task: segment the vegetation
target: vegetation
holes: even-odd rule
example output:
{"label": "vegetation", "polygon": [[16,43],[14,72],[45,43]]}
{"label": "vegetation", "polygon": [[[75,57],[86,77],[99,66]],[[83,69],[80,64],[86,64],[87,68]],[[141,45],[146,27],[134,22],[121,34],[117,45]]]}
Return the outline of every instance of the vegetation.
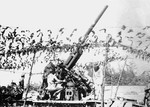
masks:
{"label": "vegetation", "polygon": [[107,71],[106,74],[106,84],[109,85],[118,85],[118,80],[119,82],[119,85],[144,85],[144,86],[148,84],[150,79],[150,76],[149,71],[145,72],[140,75],[136,76],[138,75],[135,75],[135,74],[132,70],[128,71],[123,70],[122,73],[122,75],[120,81],[119,81],[119,77],[121,74],[121,72],[118,72],[111,74],[111,72]]}
{"label": "vegetation", "polygon": [[[43,62],[44,61],[49,61],[50,59],[54,60],[53,58],[57,56],[57,53],[62,52],[73,51],[74,49],[77,45],[77,43],[71,41],[74,34],[77,30],[78,29],[74,29],[71,34],[67,37],[64,38],[71,43],[73,44],[67,44],[62,41],[57,39],[64,34],[64,28],[60,28],[57,35],[54,35],[52,31],[48,29],[45,35],[40,29],[35,32],[32,32],[28,30],[22,30],[18,27],[14,28],[7,26],[1,26],[0,24],[0,69],[19,69],[23,68],[23,69],[31,67],[33,59],[33,54],[37,53],[35,58],[37,62],[38,60],[43,54],[44,56]],[[89,50],[92,49],[96,47],[107,47],[107,51],[108,55],[107,62],[109,63],[117,60],[121,61],[120,60],[124,61],[125,60],[124,56],[122,56],[118,53],[117,53],[110,47],[119,48],[119,47],[123,50],[135,56],[135,58],[140,58],[148,62],[150,61],[150,53],[148,52],[149,46],[150,37],[147,33],[150,27],[150,26],[146,26],[146,27],[140,29],[140,31],[137,31],[133,29],[126,27],[128,26],[123,25],[118,31],[116,34],[112,34],[108,33],[107,32],[107,29],[101,29],[97,31],[92,31],[90,37],[84,47],[85,50]],[[115,72],[114,69],[108,69],[106,72],[106,83],[110,85],[110,84],[117,85],[118,83],[119,78],[121,74],[121,77],[119,83],[121,85],[143,85],[147,84],[150,78],[150,75],[146,72],[139,76],[136,76],[131,66],[129,66],[128,69],[124,70],[124,69],[119,72]],[[98,36],[97,35],[98,31],[101,32],[106,35],[106,33],[107,33],[107,40],[103,40]],[[131,42],[130,46],[124,42],[125,39]],[[100,52],[95,53],[97,54],[97,55],[102,53],[105,58],[105,54]],[[104,62],[100,65],[104,66]],[[87,69],[90,70],[90,67]],[[79,40],[81,39],[80,37]]]}

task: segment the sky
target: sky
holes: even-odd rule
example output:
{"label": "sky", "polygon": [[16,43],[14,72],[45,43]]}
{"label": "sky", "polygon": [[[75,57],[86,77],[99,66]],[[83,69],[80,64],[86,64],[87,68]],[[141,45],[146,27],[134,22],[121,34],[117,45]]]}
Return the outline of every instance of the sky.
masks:
{"label": "sky", "polygon": [[144,26],[150,23],[148,19],[150,15],[148,11],[150,7],[150,1],[148,0],[43,0],[1,0],[1,7],[0,5],[1,14],[0,23],[4,25],[8,25],[16,27],[17,26],[30,29],[36,29],[41,28],[45,29],[52,28],[58,28],[63,27],[68,28],[72,28],[76,27],[84,29],[93,22],[100,12],[101,12],[105,5],[108,5],[109,7],[106,12],[97,26],[100,27],[117,27],[122,25],[125,24],[129,26],[135,27],[140,26]]}
{"label": "sky", "polygon": [[[77,27],[79,36],[81,36],[86,32],[89,27],[95,20],[105,6],[108,5],[108,8],[100,20],[97,24],[94,29],[107,28],[112,29],[122,27],[120,26],[125,25],[132,28],[136,28],[140,27],[142,28],[148,25],[150,25],[150,19],[149,21],[150,13],[148,10],[150,10],[150,0],[0,0],[0,24],[5,26],[18,27],[25,29],[33,30],[44,29],[44,30],[51,29],[57,32],[60,28],[64,27],[66,29],[73,29]],[[150,69],[148,66],[149,64],[140,60],[136,60],[136,64],[140,65],[138,69],[138,71],[143,70],[141,69],[146,68],[146,71]]]}

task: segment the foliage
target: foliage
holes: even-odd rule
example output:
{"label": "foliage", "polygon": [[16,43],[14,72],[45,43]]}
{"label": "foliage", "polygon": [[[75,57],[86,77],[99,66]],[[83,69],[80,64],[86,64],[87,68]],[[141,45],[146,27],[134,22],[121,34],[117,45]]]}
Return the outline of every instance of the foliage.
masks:
{"label": "foliage", "polygon": [[[0,68],[3,69],[17,69],[29,67],[31,66],[32,58],[32,54],[37,53],[39,53],[39,58],[41,54],[46,53],[45,57],[45,61],[52,57],[54,53],[63,51],[65,52],[69,51],[73,51],[74,49],[77,45],[77,43],[70,44],[66,44],[61,41],[56,40],[64,33],[64,28],[60,28],[58,35],[53,35],[53,33],[51,30],[47,30],[46,34],[43,33],[40,29],[35,32],[32,32],[28,30],[22,30],[18,27],[14,28],[7,26],[1,26],[0,24],[0,60],[1,58],[0,64]],[[135,55],[137,58],[141,58],[144,60],[149,61],[150,59],[150,54],[147,50],[149,46],[149,44],[145,46],[144,50],[140,49],[134,48],[133,44],[134,40],[135,36],[136,37],[140,38],[140,41],[135,41],[139,43],[137,47],[139,47],[145,42],[141,40],[143,39],[141,38],[146,38],[146,42],[150,41],[149,40],[149,36],[145,33],[149,28],[149,26],[144,27],[141,32],[133,33],[135,34],[131,36],[125,35],[122,34],[125,32],[129,34],[135,32],[133,31],[135,30],[127,28],[124,24],[121,29],[118,32],[116,37],[114,38],[114,35],[108,34],[107,39],[108,40],[102,40],[98,37],[96,33],[98,31],[92,31],[91,39],[90,37],[86,42],[88,43],[84,45],[84,49],[88,49],[96,47],[107,47],[105,46],[112,47],[116,47],[116,48],[120,47],[130,53]],[[108,59],[109,62],[116,60],[124,60],[124,58],[118,55],[114,55],[116,54],[114,52]],[[127,45],[123,44],[124,38],[126,38],[130,41],[133,43],[131,45]],[[70,42],[74,32],[78,29],[74,29],[68,38],[67,36],[66,39]],[[100,32],[102,31],[107,32],[107,29],[101,29]],[[22,57],[26,57],[24,61]],[[115,38],[118,38],[117,41]],[[47,37],[46,38],[46,39],[43,38]],[[79,40],[81,39],[80,37]],[[96,53],[99,54],[101,53]]]}
{"label": "foliage", "polygon": [[[123,70],[122,72],[121,81],[120,80],[119,85],[144,85],[144,86],[148,84],[150,79],[150,76],[149,71],[145,72],[140,75],[137,76],[137,74],[136,76],[132,69],[130,69],[127,71]],[[120,77],[121,72],[116,72],[112,74],[112,73],[107,71],[106,73],[106,77],[105,81],[106,79],[106,84],[109,85],[118,85],[119,75]],[[144,74],[146,73],[149,75]]]}
{"label": "foliage", "polygon": [[[40,54],[45,54],[44,60],[47,61],[54,56],[54,54],[61,52],[65,52],[69,51],[72,52],[78,44],[74,42],[73,44],[67,44],[63,43],[63,41],[57,39],[64,34],[64,28],[60,28],[58,32],[59,34],[54,36],[52,30],[47,30],[46,34],[43,33],[40,29],[34,32],[32,32],[28,30],[22,30],[18,27],[14,28],[7,26],[1,26],[0,24],[0,69],[19,69],[21,68],[25,69],[26,67],[30,67],[33,60],[32,57],[34,53],[38,53],[39,55],[35,58],[37,59],[42,55]],[[150,38],[147,33],[150,27],[148,26],[145,27],[140,29],[140,31],[137,31],[133,29],[126,27],[128,26],[123,25],[116,34],[107,34],[107,40],[101,40],[101,38],[97,36],[98,31],[92,31],[92,35],[89,36],[92,36],[88,39],[87,39],[86,43],[83,48],[86,49],[90,50],[91,48],[100,47],[107,47],[108,56],[107,61],[108,63],[117,60],[125,60],[125,58],[111,49],[111,47],[119,48],[120,47],[127,52],[133,54],[136,58],[140,58],[144,60],[149,62],[150,60],[150,54],[148,51]],[[142,76],[135,76],[135,75],[132,69],[128,69],[127,71],[123,71],[122,73],[122,77],[120,83],[120,85],[139,85],[146,84],[149,78],[149,75],[146,79]],[[109,84],[117,84],[119,78],[120,72],[114,73],[112,75],[113,69],[106,71],[106,83]],[[70,42],[72,37],[74,33],[78,29],[74,29],[70,35],[65,39]],[[132,41],[130,45],[125,44],[124,41],[126,38],[128,41]],[[105,31],[102,34],[106,34],[108,29],[100,29],[99,32]],[[147,43],[144,47],[143,49],[142,44]],[[100,52],[99,52],[95,54],[104,54]],[[102,61],[102,65],[104,66],[104,62]],[[90,69],[90,67],[86,69]],[[81,39],[80,37],[79,40]],[[136,44],[135,46],[133,45]]]}
{"label": "foliage", "polygon": [[[56,41],[56,39],[51,36],[53,31],[47,30],[47,34],[45,36],[43,33],[40,29],[35,32],[31,32],[28,30],[22,30],[17,27],[18,28],[14,28],[6,26],[0,26],[0,60],[1,58],[0,64],[0,68],[3,69],[17,69],[29,67],[31,66],[32,59],[32,55],[35,53],[39,53],[39,58],[42,53],[46,53],[45,57],[45,61],[47,61],[47,58],[50,58],[56,52],[60,52],[65,51],[63,52],[72,51],[76,45],[76,43],[72,44],[74,45],[64,44],[60,41]],[[48,38],[45,41],[43,38],[43,36]],[[63,32],[61,27],[59,32]],[[59,36],[58,34],[57,37]],[[24,59],[22,58],[25,57]]]}

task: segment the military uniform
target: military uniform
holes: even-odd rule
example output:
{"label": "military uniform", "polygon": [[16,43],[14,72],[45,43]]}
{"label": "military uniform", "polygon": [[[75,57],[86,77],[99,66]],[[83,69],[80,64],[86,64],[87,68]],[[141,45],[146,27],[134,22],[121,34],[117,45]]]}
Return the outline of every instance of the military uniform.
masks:
{"label": "military uniform", "polygon": [[148,84],[145,89],[145,91],[144,102],[145,106],[150,107],[150,84]]}
{"label": "military uniform", "polygon": [[25,75],[23,75],[22,74],[21,79],[19,82],[19,87],[24,90],[24,81]]}

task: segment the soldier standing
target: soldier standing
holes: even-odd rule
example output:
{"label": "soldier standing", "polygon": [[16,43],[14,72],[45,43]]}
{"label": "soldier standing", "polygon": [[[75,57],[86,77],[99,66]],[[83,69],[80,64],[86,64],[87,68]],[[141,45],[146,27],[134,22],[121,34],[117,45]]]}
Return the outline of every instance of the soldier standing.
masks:
{"label": "soldier standing", "polygon": [[150,107],[150,83],[146,86],[145,90],[144,103],[144,104],[146,107]]}
{"label": "soldier standing", "polygon": [[19,86],[23,91],[24,89],[24,83],[25,75],[23,75],[25,74],[21,75],[21,80],[19,82]]}
{"label": "soldier standing", "polygon": [[93,69],[94,71],[93,78],[95,86],[95,99],[102,99],[100,97],[101,93],[102,81],[103,77],[102,73],[103,67],[98,64],[94,64],[94,68]]}

